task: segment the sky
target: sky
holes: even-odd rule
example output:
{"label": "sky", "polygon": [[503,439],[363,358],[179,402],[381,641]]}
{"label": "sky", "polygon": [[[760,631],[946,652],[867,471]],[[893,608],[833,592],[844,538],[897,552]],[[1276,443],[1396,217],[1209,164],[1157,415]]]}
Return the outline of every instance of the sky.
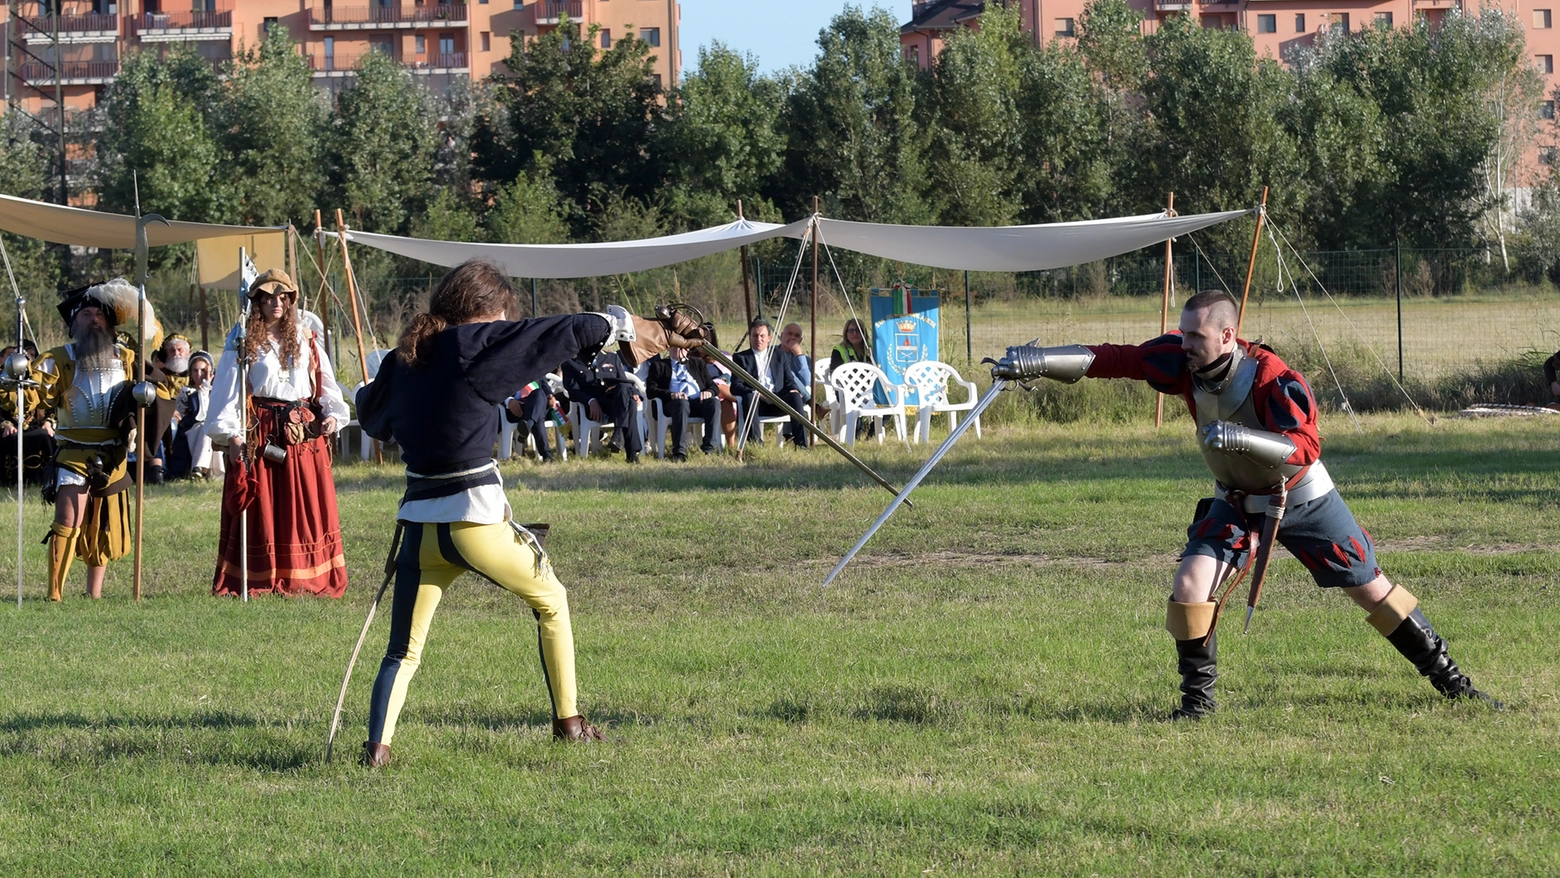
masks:
{"label": "sky", "polygon": [[817,54],[817,34],[847,5],[856,5],[868,10],[875,6],[889,10],[901,24],[909,19],[912,0],[766,0],[679,0],[681,8],[681,45],[684,71],[692,72],[698,65],[698,50],[716,40],[739,52],[751,53],[758,58],[760,71],[771,74],[793,65],[808,66]]}

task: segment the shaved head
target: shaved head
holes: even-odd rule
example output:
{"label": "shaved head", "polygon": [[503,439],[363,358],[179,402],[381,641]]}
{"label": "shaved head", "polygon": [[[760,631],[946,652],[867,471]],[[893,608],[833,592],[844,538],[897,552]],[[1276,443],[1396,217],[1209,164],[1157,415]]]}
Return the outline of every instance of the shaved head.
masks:
{"label": "shaved head", "polygon": [[1238,307],[1233,299],[1226,293],[1221,290],[1204,290],[1190,297],[1184,305],[1183,312],[1206,311],[1203,321],[1212,329],[1216,330],[1236,326],[1239,315]]}

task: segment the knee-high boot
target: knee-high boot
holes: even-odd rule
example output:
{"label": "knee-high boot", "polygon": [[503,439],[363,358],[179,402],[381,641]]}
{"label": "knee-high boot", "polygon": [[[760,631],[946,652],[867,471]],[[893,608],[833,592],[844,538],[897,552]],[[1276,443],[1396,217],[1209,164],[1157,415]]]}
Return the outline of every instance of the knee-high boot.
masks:
{"label": "knee-high boot", "polygon": [[1418,606],[1417,598],[1400,586],[1396,586],[1366,619],[1431,683],[1436,690],[1449,699],[1474,698],[1490,702],[1497,707],[1504,705],[1475,688],[1470,677],[1462,673],[1454,661],[1450,658],[1445,640],[1437,634]]}
{"label": "knee-high boot", "polygon": [[1182,703],[1170,716],[1175,720],[1198,720],[1215,709],[1214,685],[1217,677],[1216,664],[1216,638],[1211,632],[1215,604],[1211,602],[1181,603],[1171,600],[1168,606],[1166,627],[1175,639],[1181,683]]}
{"label": "knee-high boot", "polygon": [[51,524],[47,542],[49,546],[49,601],[58,602],[62,600],[63,586],[73,559],[80,534],[80,528],[70,527],[56,522]]}

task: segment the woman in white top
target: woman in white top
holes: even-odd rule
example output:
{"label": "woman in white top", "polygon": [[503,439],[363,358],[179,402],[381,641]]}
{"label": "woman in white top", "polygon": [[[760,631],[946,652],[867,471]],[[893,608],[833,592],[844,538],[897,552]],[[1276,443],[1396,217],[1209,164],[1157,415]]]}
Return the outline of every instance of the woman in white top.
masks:
{"label": "woman in white top", "polygon": [[[213,386],[207,432],[215,445],[227,445],[228,461],[221,515],[219,555],[212,593],[235,595],[241,593],[240,510],[247,510],[247,572],[249,593],[313,594],[340,598],[348,584],[330,460],[330,437],[350,415],[318,334],[300,325],[297,308],[298,289],[284,272],[272,268],[250,284],[251,307],[243,338],[226,345]],[[247,430],[240,408],[239,344],[247,362]]]}

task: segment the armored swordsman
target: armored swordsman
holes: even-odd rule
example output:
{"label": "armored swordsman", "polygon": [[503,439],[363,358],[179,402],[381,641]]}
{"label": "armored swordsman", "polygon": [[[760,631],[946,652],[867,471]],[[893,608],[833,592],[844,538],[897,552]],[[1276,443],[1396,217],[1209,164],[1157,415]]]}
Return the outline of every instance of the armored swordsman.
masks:
{"label": "armored swordsman", "polygon": [[[100,598],[107,563],[129,552],[130,538],[126,458],[136,410],[130,392],[134,370],[134,352],[116,338],[115,328],[134,324],[138,289],[122,278],[68,292],[57,308],[73,341],[44,353],[36,367],[43,405],[54,408],[57,423],[53,478],[44,493],[53,500],[56,514],[46,541],[49,546],[49,598],[59,602],[72,559],[79,557],[88,567],[86,595]],[[146,331],[154,347],[160,333],[147,305]]]}
{"label": "armored swordsman", "polygon": [[1215,709],[1216,650],[1214,590],[1258,551],[1262,528],[1301,561],[1321,588],[1340,588],[1368,613],[1367,620],[1445,697],[1487,699],[1448,655],[1447,646],[1419,608],[1419,600],[1380,572],[1370,535],[1357,523],[1321,461],[1316,402],[1307,383],[1269,348],[1236,338],[1237,306],[1225,292],[1203,291],[1187,299],[1178,330],[1139,345],[1014,346],[993,370],[994,377],[1020,381],[1044,377],[1071,383],[1085,377],[1142,379],[1160,392],[1183,396],[1196,422],[1202,454],[1216,480],[1214,496],[1199,503],[1174,581],[1165,623],[1176,643],[1183,701],[1172,717],[1196,720]]}

